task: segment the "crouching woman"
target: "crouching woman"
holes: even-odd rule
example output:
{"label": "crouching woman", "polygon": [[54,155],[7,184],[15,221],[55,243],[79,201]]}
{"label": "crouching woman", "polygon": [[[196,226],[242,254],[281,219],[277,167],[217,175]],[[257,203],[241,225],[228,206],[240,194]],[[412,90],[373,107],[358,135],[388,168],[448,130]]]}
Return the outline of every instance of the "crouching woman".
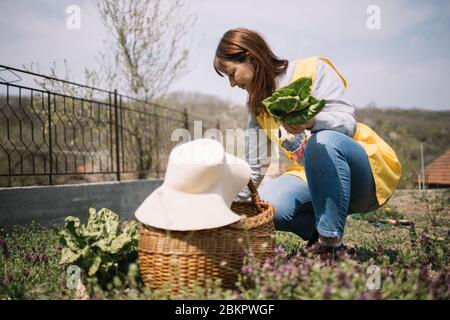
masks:
{"label": "crouching woman", "polygon": [[[275,229],[293,232],[311,244],[319,241],[321,249],[332,251],[341,248],[347,216],[352,213],[373,211],[383,205],[393,193],[401,176],[401,166],[394,151],[369,127],[357,121],[354,108],[347,95],[347,82],[334,66],[330,60],[320,57],[312,57],[290,61],[277,58],[261,35],[254,31],[243,28],[228,30],[223,36],[217,48],[213,66],[220,76],[227,76],[232,87],[237,86],[247,92],[248,130],[256,130],[263,129],[267,135],[267,143],[279,146],[279,125],[261,102],[278,89],[285,86],[302,77],[312,78],[311,93],[316,99],[325,99],[326,103],[321,112],[305,123],[295,126],[283,123],[287,131],[297,135],[307,129],[311,134],[307,140],[303,160],[296,159],[288,152],[284,152],[291,162],[290,167],[280,176],[262,185],[259,189],[261,198],[271,203],[276,208]],[[264,171],[269,162],[265,150],[271,149],[256,139],[246,138],[246,157],[252,168],[252,179],[257,187],[264,177]],[[248,190],[244,188],[235,200],[246,200],[249,196]]]}

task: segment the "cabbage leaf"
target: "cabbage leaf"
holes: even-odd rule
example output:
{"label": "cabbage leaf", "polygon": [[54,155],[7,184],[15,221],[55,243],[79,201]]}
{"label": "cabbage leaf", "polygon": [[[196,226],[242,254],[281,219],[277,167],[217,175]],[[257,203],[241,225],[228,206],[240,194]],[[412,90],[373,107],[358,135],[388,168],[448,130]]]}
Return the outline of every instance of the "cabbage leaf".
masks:
{"label": "cabbage leaf", "polygon": [[301,124],[311,119],[321,111],[326,103],[324,99],[319,100],[313,97],[310,91],[312,80],[310,77],[301,77],[287,86],[281,88],[277,90],[269,97],[263,100],[262,102],[267,108],[269,112],[276,120],[293,125]]}

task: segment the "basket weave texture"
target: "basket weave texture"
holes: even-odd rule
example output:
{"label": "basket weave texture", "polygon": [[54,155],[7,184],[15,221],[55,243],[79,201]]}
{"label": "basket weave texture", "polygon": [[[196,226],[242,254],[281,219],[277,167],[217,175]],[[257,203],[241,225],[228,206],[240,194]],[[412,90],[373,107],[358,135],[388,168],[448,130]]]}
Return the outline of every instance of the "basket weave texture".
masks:
{"label": "basket weave texture", "polygon": [[221,279],[223,288],[233,288],[242,267],[245,251],[250,250],[256,259],[263,259],[269,256],[273,255],[275,243],[273,218],[275,213],[274,208],[267,202],[261,200],[251,179],[248,184],[251,193],[252,202],[232,202],[231,210],[242,216],[240,221],[220,228],[192,231],[168,231],[141,224],[140,228],[139,249],[139,262],[140,272],[144,283],[154,289],[165,288],[176,294],[183,288],[190,290],[195,285],[202,286],[206,284],[207,279]]}

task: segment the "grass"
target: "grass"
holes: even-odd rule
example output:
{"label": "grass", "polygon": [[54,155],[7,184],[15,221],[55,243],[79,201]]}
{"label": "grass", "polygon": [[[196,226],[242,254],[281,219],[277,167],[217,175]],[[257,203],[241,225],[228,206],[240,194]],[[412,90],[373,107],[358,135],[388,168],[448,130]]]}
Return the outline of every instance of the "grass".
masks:
{"label": "grass", "polygon": [[[220,283],[211,281],[207,286],[195,288],[192,294],[180,294],[179,298],[206,299],[450,299],[450,293],[450,194],[449,190],[442,192],[398,192],[385,207],[368,214],[354,215],[347,219],[345,243],[355,249],[356,255],[344,255],[335,260],[317,258],[305,249],[305,242],[291,233],[276,232],[277,252],[275,258],[264,262],[253,261],[249,255],[235,290],[225,290],[220,287]],[[71,277],[67,275],[67,266],[58,265],[61,248],[58,227],[44,228],[34,223],[28,226],[17,226],[7,233],[0,232],[0,299],[165,299],[171,297],[163,290],[153,291],[143,285],[139,275],[138,266],[131,261],[126,271],[112,275],[107,282],[91,277],[82,276],[84,286],[79,290],[67,288]],[[386,219],[405,219],[414,222],[414,226],[399,226],[379,223]],[[380,289],[369,287],[377,285],[377,271],[380,275]]]}

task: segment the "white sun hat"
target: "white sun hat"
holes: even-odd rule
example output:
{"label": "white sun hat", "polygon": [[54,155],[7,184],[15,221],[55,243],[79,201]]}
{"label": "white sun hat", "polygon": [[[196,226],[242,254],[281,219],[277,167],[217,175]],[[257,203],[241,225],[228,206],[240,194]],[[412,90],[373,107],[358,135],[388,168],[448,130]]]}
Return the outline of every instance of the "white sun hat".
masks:
{"label": "white sun hat", "polygon": [[230,209],[232,201],[241,190],[246,186],[250,179],[250,167],[247,162],[226,152],[221,143],[212,139],[197,139],[178,146],[171,151],[163,184],[148,196],[138,208],[135,213],[136,218],[144,224],[161,229],[181,231],[196,230],[215,228],[231,224],[240,220],[240,216]]}

